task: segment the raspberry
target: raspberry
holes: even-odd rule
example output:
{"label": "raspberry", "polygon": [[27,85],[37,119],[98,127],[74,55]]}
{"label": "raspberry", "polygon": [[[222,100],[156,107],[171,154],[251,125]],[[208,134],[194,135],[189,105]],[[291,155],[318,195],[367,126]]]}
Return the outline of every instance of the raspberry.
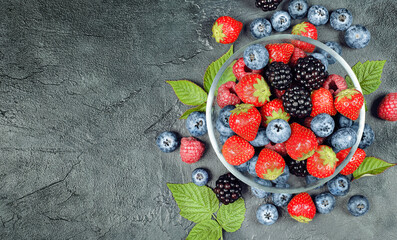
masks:
{"label": "raspberry", "polygon": [[294,67],[297,63],[297,61],[301,58],[303,58],[307,56],[307,55],[304,51],[297,47],[295,47],[292,55],[290,59],[290,61],[289,65],[292,67]]}
{"label": "raspberry", "polygon": [[216,186],[214,190],[215,193],[217,197],[222,203],[226,205],[230,203],[232,203],[242,196],[241,192],[242,190],[241,183],[235,176],[230,173],[228,173],[219,177],[219,178],[216,182]]}
{"label": "raspberry", "polygon": [[283,0],[256,0],[256,2],[255,4],[257,8],[261,8],[264,11],[271,11],[276,10],[278,6],[282,1]]}
{"label": "raspberry", "polygon": [[293,87],[288,89],[282,97],[284,107],[286,112],[290,114],[293,118],[294,117],[302,118],[310,115],[312,109],[312,105],[310,96],[310,92],[308,91],[304,88],[300,86],[295,86]]}
{"label": "raspberry", "polygon": [[281,99],[282,95],[286,92],[286,90],[282,90],[274,89],[274,93],[276,97],[277,98]]}
{"label": "raspberry", "polygon": [[276,143],[270,142],[269,144],[265,145],[265,148],[272,150],[280,154],[280,155],[284,157],[287,156],[287,151],[284,143]]}
{"label": "raspberry", "polygon": [[182,161],[186,163],[191,164],[197,162],[202,156],[204,152],[205,148],[205,144],[197,139],[193,137],[189,137],[181,139],[180,154]]}
{"label": "raspberry", "polygon": [[288,65],[281,62],[272,62],[266,69],[265,74],[266,78],[274,88],[280,90],[284,90],[288,88],[291,83],[293,79],[292,71],[290,67]]}
{"label": "raspberry", "polygon": [[250,69],[245,65],[244,60],[243,58],[239,58],[233,66],[233,73],[235,76],[237,80],[239,80],[246,75],[252,73],[261,73],[262,70],[254,70]]}
{"label": "raspberry", "polygon": [[313,119],[313,117],[307,117],[304,119],[303,126],[304,126],[310,129],[311,127],[311,122]]}
{"label": "raspberry", "polygon": [[221,85],[218,89],[217,102],[220,108],[222,108],[228,105],[235,105],[241,103],[241,101],[239,97],[237,95],[235,91],[236,82],[229,81]]}
{"label": "raspberry", "polygon": [[329,90],[335,97],[339,92],[348,88],[347,84],[345,80],[342,76],[336,74],[332,74],[330,75],[329,75],[323,84],[322,87]]}
{"label": "raspberry", "polygon": [[309,174],[306,167],[306,160],[298,161],[292,159],[286,156],[285,161],[289,168],[291,174],[292,174],[298,177],[304,177],[308,175],[310,175]]}
{"label": "raspberry", "polygon": [[325,67],[321,62],[321,61],[317,59],[312,56],[307,56],[307,57],[299,59],[296,66],[294,68],[295,76],[295,80],[300,83],[306,88],[310,91],[320,88],[328,76],[328,72],[326,72]]}

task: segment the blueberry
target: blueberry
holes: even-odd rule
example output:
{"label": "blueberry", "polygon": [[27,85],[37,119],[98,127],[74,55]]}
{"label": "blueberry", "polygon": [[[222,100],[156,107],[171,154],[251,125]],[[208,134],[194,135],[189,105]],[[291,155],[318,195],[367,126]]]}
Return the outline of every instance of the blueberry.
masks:
{"label": "blueberry", "polygon": [[262,147],[270,143],[270,141],[267,137],[266,134],[266,130],[262,128],[261,127],[258,131],[256,138],[252,141],[249,142],[252,146],[257,147]]}
{"label": "blueberry", "polygon": [[269,54],[267,50],[263,45],[259,44],[253,44],[246,48],[244,52],[243,58],[245,63],[247,67],[253,70],[259,70],[264,68],[267,64],[269,60]]}
{"label": "blueberry", "polygon": [[344,8],[340,8],[332,12],[330,16],[330,24],[332,28],[339,31],[343,31],[347,29],[351,26],[353,19],[353,17],[349,10],[348,10]]}
{"label": "blueberry", "polygon": [[220,134],[221,135],[229,137],[233,135],[234,135],[234,133],[232,129],[228,126],[224,125],[220,119],[218,118],[216,121],[215,125],[217,130]]}
{"label": "blueberry", "polygon": [[323,113],[318,115],[313,118],[310,124],[311,129],[315,134],[316,136],[321,137],[327,137],[331,135],[334,130],[335,126],[335,124],[334,120],[329,114]]}
{"label": "blueberry", "polygon": [[[311,185],[316,183],[316,182],[320,179],[311,175],[307,175],[306,177],[305,175],[305,180],[307,185]],[[318,189],[324,186],[325,185],[320,185],[322,186],[318,186],[317,188],[314,189]]]}
{"label": "blueberry", "polygon": [[319,53],[314,53],[310,55],[317,59],[321,61],[321,62],[324,66],[325,67],[325,71],[327,71],[328,67],[328,61],[327,59],[323,54]]}
{"label": "blueberry", "polygon": [[[272,199],[274,204],[279,207],[283,207],[287,206],[292,197],[292,194],[282,193],[273,193]],[[276,184],[276,188],[289,188],[289,185],[287,184]]]}
{"label": "blueberry", "polygon": [[277,184],[286,184],[289,178],[290,174],[289,168],[286,164],[283,172],[280,176],[273,180],[270,180],[274,183]]}
{"label": "blueberry", "polygon": [[330,212],[334,209],[335,205],[335,198],[332,194],[328,193],[321,193],[315,197],[314,201],[317,211],[322,214],[326,214]]}
{"label": "blueberry", "polygon": [[353,122],[352,120],[340,114],[338,114],[337,119],[337,120],[339,127],[343,128],[350,127],[352,126]]}
{"label": "blueberry", "polygon": [[248,173],[253,176],[257,177],[258,176],[255,169],[258,158],[258,155],[254,155],[247,163],[248,163]]}
{"label": "blueberry", "polygon": [[198,186],[203,186],[207,184],[209,179],[209,175],[207,171],[205,169],[201,168],[196,168],[192,173],[192,182]]}
{"label": "blueberry", "polygon": [[180,144],[180,140],[174,132],[165,131],[167,132],[162,132],[156,139],[156,143],[159,149],[164,152],[167,153],[175,151],[176,149]]}
{"label": "blueberry", "polygon": [[[340,55],[342,54],[342,48],[339,43],[331,41],[327,42],[324,44],[326,45],[332,49],[337,53]],[[328,64],[334,64],[336,61],[336,59],[330,55],[327,51],[321,49],[319,52],[325,56],[328,62]]]}
{"label": "blueberry", "polygon": [[351,147],[356,143],[357,139],[357,135],[355,131],[351,128],[339,128],[331,137],[331,144],[333,148],[341,150],[346,149]]}
{"label": "blueberry", "polygon": [[270,204],[264,204],[259,207],[256,213],[256,216],[259,223],[266,225],[271,225],[275,223],[278,219],[279,215],[277,209],[274,205]]}
{"label": "blueberry", "polygon": [[346,44],[351,48],[358,49],[366,47],[369,43],[371,38],[371,35],[367,28],[361,25],[354,25],[350,27],[349,27],[345,33],[345,36],[344,36]]}
{"label": "blueberry", "polygon": [[329,18],[329,13],[327,9],[323,6],[319,5],[314,5],[310,7],[308,11],[308,21],[314,25],[319,26],[319,25],[323,25],[327,23]]}
{"label": "blueberry", "polygon": [[343,196],[347,194],[350,188],[350,181],[346,176],[339,174],[338,175],[329,181],[328,181],[327,185],[328,189],[332,195],[337,196]]}
{"label": "blueberry", "polygon": [[288,11],[290,15],[293,19],[302,19],[306,16],[308,9],[308,5],[307,0],[291,0],[288,6]]}
{"label": "blueberry", "polygon": [[224,144],[228,138],[229,138],[234,135],[236,134],[233,134],[229,136],[221,135],[220,134],[219,138],[221,145],[225,145]]}
{"label": "blueberry", "polygon": [[266,135],[269,140],[275,143],[282,143],[289,139],[289,138],[291,134],[291,129],[287,121],[286,121],[282,119],[276,119],[271,121],[268,125],[266,129]]}
{"label": "blueberry", "polygon": [[263,18],[258,18],[251,22],[250,27],[250,31],[253,37],[257,38],[258,39],[266,37],[271,35],[272,29],[272,27],[270,23],[267,19]]}
{"label": "blueberry", "polygon": [[[369,124],[365,123],[364,128],[363,134],[359,145],[358,147],[362,149],[364,149],[371,145],[374,141],[375,137],[375,133],[374,132]],[[357,134],[359,126],[359,124],[358,123],[354,123],[351,127]]]}
{"label": "blueberry", "polygon": [[348,204],[347,206],[349,211],[352,215],[357,217],[360,216],[364,215],[369,209],[370,206],[367,198],[361,195],[354,195],[349,199]]}
{"label": "blueberry", "polygon": [[243,172],[249,171],[248,170],[248,162],[246,162],[240,165],[236,165],[235,167],[238,171]]}
{"label": "blueberry", "polygon": [[218,132],[222,135],[226,136],[230,136],[234,135],[234,133],[229,124],[229,118],[231,114],[231,110],[235,109],[235,106],[231,105],[227,105],[229,106],[226,106],[220,110],[219,115],[216,121],[216,128]]}
{"label": "blueberry", "polygon": [[203,135],[207,133],[206,115],[205,114],[204,112],[192,112],[188,117],[186,121],[186,127],[191,135],[194,137],[198,137]]}
{"label": "blueberry", "polygon": [[270,20],[271,23],[274,30],[278,32],[282,32],[286,30],[290,27],[291,23],[291,18],[288,12],[284,11],[276,11],[272,16]]}
{"label": "blueberry", "polygon": [[[271,196],[271,193],[269,192],[264,191],[258,188],[252,187],[251,186],[251,190],[254,195],[258,198],[266,198]],[[272,185],[272,183],[268,180],[266,180],[258,177],[254,179],[255,182],[259,184],[264,186],[271,187]]]}

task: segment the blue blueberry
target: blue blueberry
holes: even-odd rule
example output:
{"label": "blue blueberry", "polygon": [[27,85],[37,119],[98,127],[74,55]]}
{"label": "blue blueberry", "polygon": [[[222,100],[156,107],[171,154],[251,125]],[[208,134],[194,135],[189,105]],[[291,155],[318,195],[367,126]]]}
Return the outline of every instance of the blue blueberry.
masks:
{"label": "blue blueberry", "polygon": [[250,141],[250,144],[255,147],[262,147],[270,143],[270,141],[267,137],[266,134],[266,130],[262,128],[261,127],[258,131],[256,138],[252,141]]}
{"label": "blue blueberry", "polygon": [[219,115],[216,121],[216,128],[218,132],[222,135],[227,136],[232,136],[234,133],[230,127],[229,122],[229,118],[231,114],[231,110],[235,109],[235,106],[231,105],[227,105],[229,106],[226,106],[220,110]]}
{"label": "blue blueberry", "polygon": [[321,193],[315,197],[314,201],[317,211],[322,214],[326,214],[330,212],[334,209],[335,205],[335,198],[332,194],[328,193]]}
{"label": "blue blueberry", "polygon": [[207,184],[209,179],[209,175],[207,171],[205,169],[201,168],[196,168],[192,173],[192,182],[198,186],[203,186]]}
{"label": "blue blueberry", "polygon": [[329,13],[327,9],[323,6],[319,5],[314,5],[310,7],[308,11],[308,21],[314,25],[319,26],[319,25],[323,25],[327,23],[329,18]]}
{"label": "blue blueberry", "polygon": [[271,225],[275,223],[278,219],[279,215],[277,209],[274,205],[270,204],[264,204],[259,207],[256,213],[256,216],[259,223],[266,225]]}
{"label": "blue blueberry", "polygon": [[190,114],[186,120],[186,127],[191,135],[194,137],[197,137],[202,136],[207,133],[206,115],[205,114],[204,112],[194,112]]}
{"label": "blue blueberry", "polygon": [[[342,54],[342,48],[340,44],[336,42],[330,41],[328,42],[326,42],[325,45],[326,45],[332,49],[337,53],[340,55]],[[337,61],[336,60],[335,58],[331,56],[331,54],[326,51],[321,49],[319,52],[325,56],[328,62],[328,64],[333,64]]]}
{"label": "blue blueberry", "polygon": [[329,114],[323,113],[314,117],[311,122],[310,127],[311,125],[311,129],[315,134],[316,136],[321,137],[327,137],[331,135],[334,130],[335,126],[335,124],[334,120]]}
{"label": "blue blueberry", "polygon": [[327,71],[328,67],[328,61],[327,59],[323,54],[319,53],[315,53],[311,54],[313,57],[321,61],[321,62],[324,66],[325,67],[325,71]]}
{"label": "blue blueberry", "polygon": [[250,27],[250,31],[253,37],[257,38],[258,39],[266,37],[271,35],[272,29],[271,23],[266,19],[264,18],[258,18],[251,22]]}
{"label": "blue blueberry", "polygon": [[220,134],[221,135],[229,137],[233,135],[234,135],[234,133],[232,129],[228,126],[224,125],[220,119],[218,118],[215,123],[215,126],[217,130]]}
{"label": "blue blueberry", "polygon": [[240,165],[236,165],[235,167],[238,171],[243,172],[249,171],[248,170],[248,162],[246,162]]}
{"label": "blue blueberry", "polygon": [[286,121],[282,119],[276,119],[271,121],[268,125],[266,129],[266,135],[269,140],[275,143],[282,143],[289,139],[289,138],[291,134],[291,130],[290,126],[287,121]]}
{"label": "blue blueberry", "polygon": [[350,127],[352,126],[353,122],[352,120],[340,114],[338,114],[337,117],[337,122],[339,126],[339,127],[343,128]]}
{"label": "blue blueberry", "polygon": [[284,11],[276,11],[272,16],[270,20],[271,23],[274,30],[278,32],[282,32],[286,30],[290,27],[291,23],[291,18],[288,12]]}
{"label": "blue blueberry", "polygon": [[307,0],[291,0],[288,6],[288,11],[290,15],[293,19],[302,19],[306,16],[308,9],[308,5]]}
{"label": "blue blueberry", "polygon": [[259,44],[253,44],[246,48],[244,52],[243,58],[245,63],[247,67],[253,70],[259,70],[264,68],[267,64],[269,60],[269,54],[267,50],[263,45]]}
{"label": "blue blueberry", "polygon": [[290,176],[290,173],[289,168],[286,164],[283,172],[280,176],[273,180],[271,180],[273,183],[278,184],[286,184]]}
{"label": "blue blueberry", "polygon": [[353,19],[353,17],[349,10],[348,10],[344,8],[340,8],[332,12],[330,16],[330,24],[332,28],[339,31],[343,31],[347,29],[351,26]]}
{"label": "blue blueberry", "polygon": [[171,132],[168,131],[160,133],[156,139],[156,143],[159,149],[164,152],[167,153],[175,151],[176,149],[180,144],[180,140],[174,132]]}
{"label": "blue blueberry", "polygon": [[[272,193],[264,191],[260,189],[255,187],[251,187],[251,190],[254,195],[258,198],[265,198],[270,197]],[[267,187],[271,187],[272,185],[272,183],[268,180],[266,180],[258,177],[254,179],[255,182],[259,184]]]}
{"label": "blue blueberry", "polygon": [[[283,207],[287,206],[292,197],[292,194],[284,193],[273,193],[272,199],[274,204],[275,205],[279,207]],[[289,185],[287,184],[276,184],[275,188],[289,188]]]}
{"label": "blue blueberry", "polygon": [[356,143],[357,139],[357,135],[355,131],[351,128],[339,128],[331,137],[331,144],[333,148],[341,150],[346,149],[351,147]]}
{"label": "blue blueberry", "polygon": [[[319,179],[319,178],[313,176],[309,174],[310,175],[305,176],[306,185],[311,185],[316,183]],[[318,189],[324,186],[325,185],[322,185],[317,187],[314,189]]]}
{"label": "blue blueberry", "polygon": [[360,195],[354,195],[349,199],[348,204],[347,206],[349,211],[352,215],[357,217],[360,216],[364,215],[369,210],[370,206],[368,199],[364,196]]}
{"label": "blue blueberry", "polygon": [[338,175],[329,181],[328,180],[327,186],[330,193],[335,196],[343,196],[347,194],[350,188],[350,181],[346,176],[339,174]]}
{"label": "blue blueberry", "polygon": [[220,135],[219,138],[221,145],[224,145],[227,139],[236,134],[232,134],[231,136]]}
{"label": "blue blueberry", "polygon": [[248,163],[248,173],[253,176],[257,177],[258,176],[255,169],[258,158],[258,155],[254,155],[247,163]]}
{"label": "blue blueberry", "polygon": [[350,48],[359,49],[366,47],[369,43],[371,38],[371,35],[367,28],[361,25],[354,25],[350,27],[349,27],[345,33],[344,39],[345,38],[346,43]]}
{"label": "blue blueberry", "polygon": [[[358,147],[362,149],[364,149],[371,145],[374,142],[375,138],[375,134],[370,125],[366,123],[365,122],[363,134],[359,145]],[[351,127],[357,134],[359,126],[359,124],[358,123],[354,123]]]}

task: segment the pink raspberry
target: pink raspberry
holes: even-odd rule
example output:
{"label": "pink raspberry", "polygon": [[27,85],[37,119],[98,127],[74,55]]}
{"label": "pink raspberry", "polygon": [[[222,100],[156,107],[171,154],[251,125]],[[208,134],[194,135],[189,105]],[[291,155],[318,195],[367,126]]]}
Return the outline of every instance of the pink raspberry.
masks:
{"label": "pink raspberry", "polygon": [[287,156],[287,151],[284,143],[276,143],[270,142],[269,144],[265,145],[265,148],[272,150],[280,154],[280,155],[284,157]]}
{"label": "pink raspberry", "polygon": [[186,163],[191,164],[197,162],[202,156],[205,150],[205,144],[197,139],[193,137],[186,137],[181,139],[180,154],[182,161]]}
{"label": "pink raspberry", "polygon": [[238,81],[239,80],[246,75],[252,73],[261,73],[262,70],[252,70],[247,67],[244,62],[243,58],[239,58],[233,66],[233,72]]}
{"label": "pink raspberry", "polygon": [[217,102],[220,108],[221,107],[222,108],[228,105],[235,105],[241,103],[241,101],[239,97],[237,95],[235,91],[236,82],[229,81],[221,85],[218,89]]}
{"label": "pink raspberry", "polygon": [[304,126],[310,129],[311,125],[311,120],[312,122],[313,117],[307,117],[304,119],[303,126]]}
{"label": "pink raspberry", "polygon": [[334,96],[338,94],[339,92],[348,88],[347,84],[345,80],[342,76],[336,74],[333,74],[329,75],[325,82],[323,84],[323,88],[328,89]]}

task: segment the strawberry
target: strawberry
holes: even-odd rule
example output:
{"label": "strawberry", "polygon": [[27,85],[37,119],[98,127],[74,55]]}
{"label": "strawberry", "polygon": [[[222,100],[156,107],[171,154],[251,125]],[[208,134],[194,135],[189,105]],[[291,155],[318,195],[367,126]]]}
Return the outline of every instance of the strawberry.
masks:
{"label": "strawberry", "polygon": [[317,147],[316,151],[312,156],[307,159],[307,169],[309,173],[310,174],[315,177],[320,178],[325,178],[331,176],[335,171],[337,159],[335,154],[331,147],[325,145],[321,145]]}
{"label": "strawberry", "polygon": [[274,151],[273,151],[269,149],[265,148],[260,152],[255,168],[255,170],[258,176],[259,177],[263,179],[269,180],[273,180],[275,179],[283,173],[285,166],[285,162],[282,156]]}
{"label": "strawberry", "polygon": [[241,103],[241,101],[239,97],[237,95],[235,91],[236,82],[230,81],[221,85],[218,89],[217,102],[220,108],[222,108],[228,105],[235,105]]}
{"label": "strawberry", "polygon": [[334,100],[331,92],[328,90],[324,88],[319,88],[319,89],[312,91],[311,97],[312,103],[312,111],[310,116],[313,117],[323,113],[326,113],[332,116],[336,115],[337,112],[334,105]]}
{"label": "strawberry", "polygon": [[288,122],[290,118],[289,114],[285,112],[282,100],[280,99],[275,99],[262,106],[259,110],[261,114],[262,118],[262,125],[266,127],[269,122],[275,119],[282,119]]}
{"label": "strawberry", "polygon": [[294,67],[297,63],[297,61],[301,58],[303,58],[307,56],[307,55],[304,51],[297,47],[295,47],[289,63],[291,67]]}
{"label": "strawberry", "polygon": [[[295,25],[292,30],[292,34],[295,35],[299,35],[311,38],[315,40],[317,40],[317,31],[316,27],[312,24],[308,22],[302,22],[302,23]],[[291,41],[294,46],[306,52],[312,53],[314,51],[315,47],[315,46],[306,42],[296,40],[292,40],[294,41]]]}
{"label": "strawberry", "polygon": [[397,92],[395,93],[390,93],[385,96],[381,102],[378,108],[378,116],[382,119],[389,121],[397,121]]}
{"label": "strawberry", "polygon": [[336,74],[332,74],[328,76],[326,80],[323,84],[323,88],[325,88],[329,90],[334,96],[338,94],[339,92],[348,88],[347,84],[345,80],[342,76]]}
{"label": "strawberry", "polygon": [[181,139],[180,154],[182,161],[186,163],[191,164],[197,162],[202,156],[204,152],[205,148],[205,144],[199,140],[193,137],[186,137]]}
{"label": "strawberry", "polygon": [[239,58],[235,63],[233,66],[233,73],[235,76],[237,80],[239,80],[243,77],[248,74],[256,73],[260,73],[262,72],[262,68],[261,70],[254,70],[250,69],[245,65],[244,60],[243,58]]}
{"label": "strawberry", "polygon": [[279,154],[284,157],[287,156],[287,152],[285,147],[285,143],[276,143],[270,142],[269,144],[265,145],[265,148],[272,150],[278,153]]}
{"label": "strawberry", "polygon": [[251,104],[237,104],[235,109],[232,110],[229,119],[229,124],[231,128],[234,132],[248,141],[253,141],[257,134],[261,121],[261,116],[258,110]]}
{"label": "strawberry", "polygon": [[285,143],[286,149],[289,156],[293,159],[299,161],[304,160],[308,158],[314,154],[317,147],[318,146],[315,134],[309,129],[297,123],[293,123],[290,125],[291,129],[291,135],[289,139]]}
{"label": "strawberry", "polygon": [[[366,156],[366,155],[365,151],[359,148],[357,148],[357,149],[353,156],[347,165],[342,169],[340,173],[343,175],[348,175],[353,173],[361,164],[364,160]],[[337,159],[338,159],[337,164],[338,167],[343,161],[346,157],[350,151],[351,148],[350,148],[339,151],[336,155]]]}
{"label": "strawberry", "polygon": [[234,165],[239,165],[244,163],[251,159],[254,156],[255,152],[254,147],[248,142],[241,137],[240,137],[236,135],[231,136],[233,137],[228,138],[222,148],[222,153],[225,159],[229,164]]}
{"label": "strawberry", "polygon": [[245,103],[252,104],[256,107],[260,107],[266,104],[270,99],[271,94],[270,89],[268,85],[262,76],[258,74],[250,74],[244,76],[235,87],[236,92],[240,99]]}
{"label": "strawberry", "polygon": [[289,61],[292,54],[294,50],[294,46],[292,44],[284,43],[276,43],[274,44],[269,44],[265,46],[269,53],[269,61],[270,63],[274,61],[277,62],[283,62],[284,64],[288,64]]}
{"label": "strawberry", "polygon": [[314,217],[316,213],[316,208],[314,203],[312,199],[308,193],[304,192],[293,197],[289,203],[287,207],[289,213],[291,217],[299,222],[307,223],[311,221]]}
{"label": "strawberry", "polygon": [[353,88],[349,89],[347,89],[343,90],[337,94],[334,101],[334,105],[337,111],[346,117],[352,120],[357,120],[358,117],[360,112],[361,107],[363,106],[364,100],[362,93],[357,90]]}
{"label": "strawberry", "polygon": [[228,16],[220,16],[215,22],[212,28],[213,35],[212,35],[218,43],[227,44],[232,43],[237,40],[238,37],[242,29],[243,25],[242,23]]}

